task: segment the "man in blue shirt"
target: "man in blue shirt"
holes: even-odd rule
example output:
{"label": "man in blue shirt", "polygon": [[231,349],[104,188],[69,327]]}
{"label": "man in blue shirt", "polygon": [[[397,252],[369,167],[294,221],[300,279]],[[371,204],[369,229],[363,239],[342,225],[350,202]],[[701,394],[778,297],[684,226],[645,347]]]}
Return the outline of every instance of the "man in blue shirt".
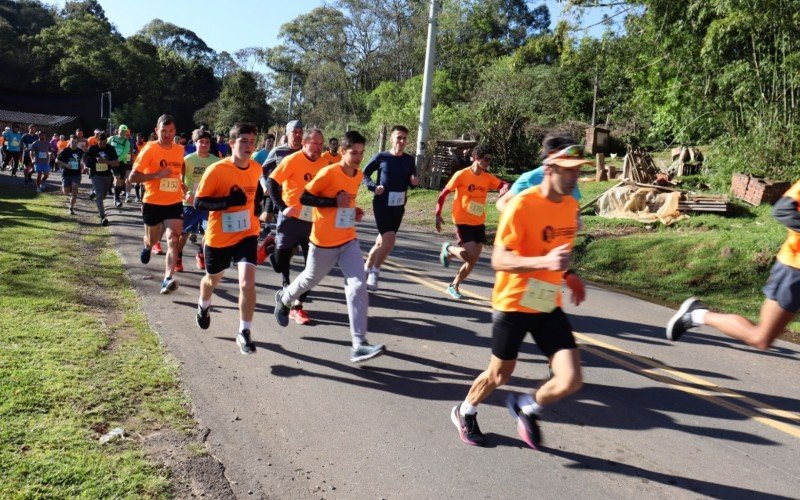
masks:
{"label": "man in blue shirt", "polygon": [[[521,175],[504,195],[498,198],[496,205],[498,211],[502,211],[510,199],[514,196],[531,187],[538,186],[543,182],[544,176],[544,165]],[[542,160],[558,152],[568,146],[575,144],[575,139],[568,133],[554,133],[548,135],[544,138],[542,146],[543,150],[541,157]],[[580,202],[581,194],[577,183],[571,195]]]}
{"label": "man in blue shirt", "polygon": [[7,130],[3,132],[5,153],[2,166],[2,170],[5,170],[9,163],[11,163],[11,175],[15,176],[21,160],[21,143],[22,135],[17,124],[13,124],[11,130]]}
{"label": "man in blue shirt", "polygon": [[[419,185],[414,160],[411,155],[404,153],[408,138],[408,129],[401,125],[395,125],[392,129],[390,137],[391,150],[376,154],[363,170],[363,182],[373,194],[373,210],[379,234],[366,260],[367,280],[367,290],[377,292],[379,269],[390,253],[396,241],[396,234],[402,221],[406,202],[406,193],[409,187]],[[371,177],[374,172],[379,172],[375,182]]]}
{"label": "man in blue shirt", "polygon": [[266,135],[264,142],[263,147],[256,152],[252,157],[252,159],[262,165],[266,160],[268,155],[272,149],[274,145],[275,141],[275,135],[271,133]]}

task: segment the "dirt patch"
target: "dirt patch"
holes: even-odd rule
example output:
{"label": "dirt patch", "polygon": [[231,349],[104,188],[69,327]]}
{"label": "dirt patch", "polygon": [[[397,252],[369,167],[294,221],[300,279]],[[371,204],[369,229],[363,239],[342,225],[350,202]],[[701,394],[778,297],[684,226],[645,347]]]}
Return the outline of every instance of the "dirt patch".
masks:
{"label": "dirt patch", "polygon": [[142,447],[150,460],[169,469],[172,480],[171,496],[175,498],[189,498],[204,497],[218,499],[234,499],[235,495],[226,477],[223,464],[215,457],[209,453],[205,441],[209,433],[209,429],[201,429],[188,436],[168,428],[153,432],[141,438]]}

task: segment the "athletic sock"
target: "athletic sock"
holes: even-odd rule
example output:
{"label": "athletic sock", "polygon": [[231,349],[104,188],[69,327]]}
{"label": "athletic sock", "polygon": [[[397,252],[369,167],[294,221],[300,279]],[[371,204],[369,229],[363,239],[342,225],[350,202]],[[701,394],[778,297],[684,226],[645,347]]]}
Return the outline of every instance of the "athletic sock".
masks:
{"label": "athletic sock", "polygon": [[709,311],[706,309],[696,309],[690,313],[692,323],[696,325],[705,325],[705,316]]}
{"label": "athletic sock", "polygon": [[519,395],[517,403],[518,404],[522,412],[529,416],[531,415],[538,414],[542,411],[543,407],[537,403],[534,399],[532,395],[528,394]]}
{"label": "athletic sock", "polygon": [[466,398],[460,406],[459,412],[462,416],[467,415],[473,415],[477,413],[477,407],[472,405]]}
{"label": "athletic sock", "polygon": [[198,303],[204,310],[209,308],[211,304],[211,301],[209,300],[204,300],[201,298],[200,298]]}
{"label": "athletic sock", "polygon": [[250,330],[252,321],[248,321],[240,320],[240,324],[239,331]]}
{"label": "athletic sock", "polygon": [[371,270],[372,273],[379,274],[380,272],[380,268],[374,267],[372,267]]}

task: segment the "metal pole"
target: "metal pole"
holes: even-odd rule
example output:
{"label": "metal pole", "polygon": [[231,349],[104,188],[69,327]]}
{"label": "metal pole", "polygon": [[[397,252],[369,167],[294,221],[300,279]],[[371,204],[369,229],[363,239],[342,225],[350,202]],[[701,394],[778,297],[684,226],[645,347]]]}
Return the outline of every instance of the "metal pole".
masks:
{"label": "metal pole", "polygon": [[431,0],[430,5],[429,26],[426,50],[419,127],[417,137],[416,160],[417,171],[424,186],[427,175],[425,171],[427,142],[429,133],[429,122],[431,106],[432,92],[432,86],[434,74],[434,63],[436,48],[437,26],[437,17],[441,3],[437,0]]}

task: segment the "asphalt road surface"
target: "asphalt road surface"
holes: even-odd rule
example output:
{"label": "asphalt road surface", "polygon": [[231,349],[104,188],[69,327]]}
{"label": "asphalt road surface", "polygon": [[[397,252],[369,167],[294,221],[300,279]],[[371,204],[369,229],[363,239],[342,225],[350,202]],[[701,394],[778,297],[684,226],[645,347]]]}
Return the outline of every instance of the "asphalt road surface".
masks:
{"label": "asphalt road surface", "polygon": [[[491,314],[488,303],[493,279],[486,252],[475,272],[461,288],[469,299],[455,302],[444,291],[456,268],[443,269],[436,258],[444,236],[402,227],[397,246],[381,274],[380,291],[370,294],[369,341],[387,344],[388,354],[357,366],[349,362],[350,336],[341,276],[337,269],[312,292],[306,308],[314,324],[279,328],[273,317],[273,296],[281,281],[271,268],[261,265],[257,272],[258,303],[252,329],[257,352],[250,356],[241,355],[234,341],[238,326],[236,271],[231,268],[213,298],[211,329],[199,330],[194,321],[201,272],[194,267],[195,244],[187,244],[179,290],[168,296],[158,295],[165,257],[155,255],[146,267],[139,262],[142,226],[138,203],[115,209],[109,198],[110,230],[151,321],[181,366],[183,382],[192,399],[197,420],[212,430],[207,441],[213,454],[222,461],[237,496],[280,498],[698,498],[800,498],[800,346],[780,341],[769,351],[760,352],[708,329],[673,344],[664,339],[664,326],[674,310],[592,286],[583,305],[567,308],[580,347],[586,385],[576,396],[544,410],[542,425],[545,447],[537,452],[526,447],[516,434],[516,426],[503,405],[508,390],[531,390],[547,375],[547,362],[531,342],[524,347],[510,385],[499,389],[479,408],[479,423],[489,439],[486,449],[462,444],[448,414],[452,406],[462,401],[474,377],[486,367],[490,354]],[[358,226],[362,249],[368,250],[376,234],[370,218]],[[295,257],[292,278],[301,271],[302,257]],[[82,200],[80,210],[94,212],[94,205]]]}

